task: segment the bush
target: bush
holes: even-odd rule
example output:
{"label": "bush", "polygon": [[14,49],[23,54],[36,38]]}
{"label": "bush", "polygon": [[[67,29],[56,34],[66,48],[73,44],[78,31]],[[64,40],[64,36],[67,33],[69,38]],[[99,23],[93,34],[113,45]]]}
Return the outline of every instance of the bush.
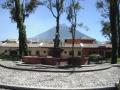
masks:
{"label": "bush", "polygon": [[89,63],[90,61],[98,63],[100,59],[101,61],[102,58],[103,57],[98,54],[93,54],[89,55]]}
{"label": "bush", "polygon": [[17,55],[13,57],[13,56],[10,55],[0,54],[0,58],[6,60],[19,60],[19,56],[17,56]]}

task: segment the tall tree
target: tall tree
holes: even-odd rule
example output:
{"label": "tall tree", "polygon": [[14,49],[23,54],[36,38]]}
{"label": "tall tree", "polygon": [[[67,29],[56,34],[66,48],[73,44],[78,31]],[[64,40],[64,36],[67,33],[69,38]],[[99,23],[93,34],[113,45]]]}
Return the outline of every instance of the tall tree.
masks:
{"label": "tall tree", "polygon": [[[110,21],[101,21],[102,26],[102,30],[101,31],[103,35],[104,36],[109,40],[111,41],[111,34],[110,25]],[[119,0],[118,0],[117,5],[117,25],[118,37],[119,41],[118,39],[118,55],[120,58],[120,30],[119,27],[120,29],[120,24],[119,20],[120,18],[119,13],[120,15],[119,6]]]}
{"label": "tall tree", "polygon": [[79,0],[71,0],[68,2],[71,2],[67,5],[69,5],[67,8],[66,13],[67,11],[67,20],[70,22],[71,26],[70,30],[72,37],[72,57],[74,57],[74,45],[75,35],[77,24],[78,26],[77,20],[77,16],[79,11],[81,7],[80,8],[80,4]]}
{"label": "tall tree", "polygon": [[19,52],[20,58],[23,56],[28,55],[28,48],[27,43],[26,32],[24,23],[25,19],[25,17],[28,17],[30,13],[32,13],[39,4],[39,1],[37,0],[29,0],[31,1],[27,0],[7,0],[2,4],[2,8],[7,9],[11,10],[10,11],[11,16],[11,20],[15,22],[16,24],[17,22],[17,27],[19,30]]}
{"label": "tall tree", "polygon": [[60,18],[62,14],[64,11],[64,1],[66,0],[43,0],[43,4],[49,9],[56,21],[56,30],[55,37],[53,41],[54,41],[54,50],[51,52],[53,52],[53,56],[58,57],[59,57],[60,53],[60,50],[59,46],[60,42],[60,36],[59,32],[60,26],[59,27],[60,23]]}
{"label": "tall tree", "polygon": [[104,17],[104,21],[107,17],[109,19],[107,19],[109,23],[110,21],[110,30],[111,34],[112,48],[112,58],[111,62],[112,64],[117,63],[117,56],[118,50],[117,52],[118,44],[118,37],[117,22],[117,1],[119,0],[98,0],[97,3],[97,8],[101,10],[102,13],[100,14]]}
{"label": "tall tree", "polygon": [[22,8],[20,4],[20,1],[19,0],[15,0],[15,12],[16,18],[15,18],[17,23],[17,27],[19,30],[19,51],[20,57],[25,56],[23,55],[27,55],[28,51],[27,41],[25,28],[23,15],[22,14]]}
{"label": "tall tree", "polygon": [[120,2],[120,0],[117,0],[117,24],[118,34],[119,42],[118,46],[119,44],[118,49],[118,55],[120,58],[120,14],[119,16],[120,12],[119,8]]}
{"label": "tall tree", "polygon": [[66,0],[42,0],[44,1],[44,5],[49,9],[53,16],[56,20],[56,31],[54,41],[54,50],[55,50],[54,54],[57,55],[58,51],[57,53],[59,47],[60,39],[59,38],[60,36],[59,31],[60,17],[64,11],[64,1]]}
{"label": "tall tree", "polygon": [[109,15],[110,21],[110,22],[112,37],[112,59],[111,63],[113,64],[117,63],[117,52],[118,54],[117,49],[118,46],[116,45],[118,45],[117,40],[118,42],[117,37],[117,0],[110,0],[110,12],[109,10],[110,16]]}

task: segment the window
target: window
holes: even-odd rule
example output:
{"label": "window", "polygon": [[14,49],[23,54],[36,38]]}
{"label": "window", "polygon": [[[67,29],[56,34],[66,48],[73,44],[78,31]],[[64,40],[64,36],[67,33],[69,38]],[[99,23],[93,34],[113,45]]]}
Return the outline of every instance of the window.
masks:
{"label": "window", "polygon": [[79,50],[78,52],[78,56],[81,56],[81,52]]}
{"label": "window", "polygon": [[46,53],[46,51],[43,51],[43,53]]}
{"label": "window", "polygon": [[40,52],[38,51],[36,51],[36,55],[39,56],[40,54]]}

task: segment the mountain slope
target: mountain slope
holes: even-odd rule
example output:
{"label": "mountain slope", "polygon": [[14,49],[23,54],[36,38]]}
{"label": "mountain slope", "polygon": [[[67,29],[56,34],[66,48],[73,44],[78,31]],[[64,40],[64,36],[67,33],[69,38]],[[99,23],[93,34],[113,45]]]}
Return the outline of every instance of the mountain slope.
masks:
{"label": "mountain slope", "polygon": [[[35,36],[29,39],[34,40],[35,40],[42,41],[40,40],[45,41],[49,41],[47,40],[52,41],[54,39],[56,30],[56,27],[54,27],[50,29],[45,32],[42,33]],[[60,26],[60,39],[62,40],[66,39],[71,38],[71,34],[69,30],[70,30],[69,27],[63,24],[61,25]],[[76,38],[80,38],[89,39],[93,39],[91,37],[87,36],[86,35],[82,33],[77,30],[76,31]]]}

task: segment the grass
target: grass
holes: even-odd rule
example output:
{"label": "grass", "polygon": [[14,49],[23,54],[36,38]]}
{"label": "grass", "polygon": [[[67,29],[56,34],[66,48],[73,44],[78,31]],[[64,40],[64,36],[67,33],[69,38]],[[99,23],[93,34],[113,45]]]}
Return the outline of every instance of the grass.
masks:
{"label": "grass", "polygon": [[[120,57],[117,58],[117,63],[120,64]],[[109,63],[111,63],[111,58],[108,58],[107,61]]]}
{"label": "grass", "polygon": [[120,56],[118,59],[118,63],[120,64]]}

